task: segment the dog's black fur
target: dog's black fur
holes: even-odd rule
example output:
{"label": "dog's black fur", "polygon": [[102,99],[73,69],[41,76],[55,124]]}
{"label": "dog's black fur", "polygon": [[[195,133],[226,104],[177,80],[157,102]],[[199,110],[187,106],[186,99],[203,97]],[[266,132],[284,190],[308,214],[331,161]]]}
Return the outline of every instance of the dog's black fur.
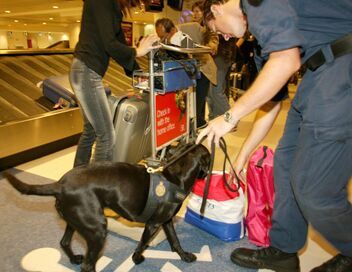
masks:
{"label": "dog's black fur", "polygon": [[[72,263],[81,265],[81,271],[90,272],[95,270],[95,266],[103,248],[107,234],[107,221],[104,215],[104,208],[110,208],[120,215],[131,221],[136,221],[137,216],[144,210],[147,199],[149,187],[149,176],[144,166],[121,163],[106,163],[102,164],[92,164],[86,167],[75,168],[66,173],[57,183],[42,185],[30,185],[22,182],[8,172],[3,174],[15,188],[22,194],[52,196],[56,197],[56,209],[67,224],[66,229],[60,244]],[[170,206],[161,204],[146,224],[142,237],[132,257],[134,262],[139,265],[144,259],[142,254],[155,234],[162,227],[170,244],[172,250],[177,252],[183,261],[191,262],[196,260],[196,256],[183,250],[176,235],[172,220],[180,208],[182,204]],[[189,193],[196,179],[205,177],[210,163],[210,154],[204,146],[199,145],[165,169],[163,173],[167,179]],[[75,230],[87,241],[87,255],[75,255],[71,248],[71,240]]]}

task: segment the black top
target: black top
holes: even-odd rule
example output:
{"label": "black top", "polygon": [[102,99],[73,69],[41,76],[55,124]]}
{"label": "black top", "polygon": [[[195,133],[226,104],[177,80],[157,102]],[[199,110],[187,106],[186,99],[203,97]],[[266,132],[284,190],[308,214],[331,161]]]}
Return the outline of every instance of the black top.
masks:
{"label": "black top", "polygon": [[109,65],[109,58],[111,57],[124,68],[126,72],[131,72],[136,66],[135,58],[136,56],[136,50],[133,48],[126,45],[125,38],[121,25],[123,15],[118,0],[85,0],[84,3],[79,41],[76,46],[74,56],[82,61],[91,69],[103,77]]}

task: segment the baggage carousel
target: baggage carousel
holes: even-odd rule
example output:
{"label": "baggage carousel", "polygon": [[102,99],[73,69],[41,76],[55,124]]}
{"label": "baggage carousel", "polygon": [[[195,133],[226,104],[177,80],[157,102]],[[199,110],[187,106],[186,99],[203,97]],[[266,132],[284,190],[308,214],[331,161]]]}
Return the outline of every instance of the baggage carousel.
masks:
{"label": "baggage carousel", "polygon": [[[0,50],[0,171],[30,160],[52,153],[64,148],[77,144],[82,128],[82,121],[79,107],[54,110],[54,104],[44,97],[40,85],[41,81],[50,76],[68,74],[73,56],[73,49],[47,50]],[[111,90],[117,96],[125,94],[132,90],[132,79],[124,74],[124,70],[112,59],[103,81]],[[148,69],[148,58],[141,58],[137,60],[142,69]]]}

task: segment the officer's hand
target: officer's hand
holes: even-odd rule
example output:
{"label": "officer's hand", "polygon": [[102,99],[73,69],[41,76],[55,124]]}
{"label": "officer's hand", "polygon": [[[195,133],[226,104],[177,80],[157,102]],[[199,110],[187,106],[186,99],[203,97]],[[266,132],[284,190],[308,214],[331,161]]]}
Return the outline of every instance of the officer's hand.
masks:
{"label": "officer's hand", "polygon": [[[245,167],[246,167],[247,158],[246,158],[240,154],[234,161],[232,164],[234,168],[234,170],[238,178],[239,177],[242,181],[246,181],[246,171],[247,171]],[[231,169],[231,174],[233,175],[235,174],[232,174],[232,170]]]}
{"label": "officer's hand", "polygon": [[196,143],[199,143],[204,136],[207,136],[208,145],[211,146],[211,141],[212,143],[213,139],[217,147],[219,147],[219,142],[220,138],[233,129],[236,126],[229,123],[224,120],[223,116],[219,116],[208,123],[208,126],[201,131],[197,138]]}

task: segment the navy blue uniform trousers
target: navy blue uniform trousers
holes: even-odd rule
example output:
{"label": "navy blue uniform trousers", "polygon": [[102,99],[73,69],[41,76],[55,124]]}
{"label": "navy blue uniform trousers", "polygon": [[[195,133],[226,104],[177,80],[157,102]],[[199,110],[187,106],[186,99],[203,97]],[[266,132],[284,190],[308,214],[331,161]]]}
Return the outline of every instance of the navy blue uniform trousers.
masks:
{"label": "navy blue uniform trousers", "polygon": [[274,165],[275,197],[272,229],[270,230],[271,245],[287,252],[296,252],[304,246],[307,236],[308,224],[310,224],[344,255],[352,257],[352,204],[348,201],[347,188],[352,172],[352,54],[348,54],[334,60],[332,59],[313,72],[308,70],[300,84],[288,115],[283,136],[276,150]]}

